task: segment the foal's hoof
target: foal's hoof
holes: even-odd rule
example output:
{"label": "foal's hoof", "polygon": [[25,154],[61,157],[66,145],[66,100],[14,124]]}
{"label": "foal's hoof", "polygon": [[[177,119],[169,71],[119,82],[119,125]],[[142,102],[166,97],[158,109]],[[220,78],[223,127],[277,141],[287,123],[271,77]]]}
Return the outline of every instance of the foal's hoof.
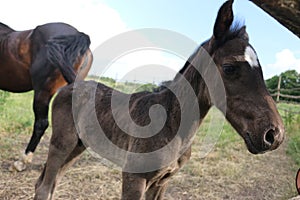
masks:
{"label": "foal's hoof", "polygon": [[28,154],[24,154],[22,155],[22,159],[23,163],[28,164],[28,163],[32,163],[33,155],[32,151],[31,153],[30,151]]}
{"label": "foal's hoof", "polygon": [[32,162],[33,154],[34,153],[29,152],[27,155],[25,154],[22,155],[20,160],[14,162],[12,166],[8,169],[11,171],[16,171],[20,172],[25,170],[26,168],[26,164],[30,163]]}
{"label": "foal's hoof", "polygon": [[25,170],[26,168],[26,164],[22,161],[15,161],[12,166],[11,166],[9,170],[12,171],[16,171],[20,172]]}

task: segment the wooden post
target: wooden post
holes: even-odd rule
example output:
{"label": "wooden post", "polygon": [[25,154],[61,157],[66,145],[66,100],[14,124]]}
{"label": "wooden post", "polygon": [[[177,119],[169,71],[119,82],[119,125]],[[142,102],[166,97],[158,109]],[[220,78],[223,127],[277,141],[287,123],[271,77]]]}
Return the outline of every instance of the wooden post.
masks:
{"label": "wooden post", "polygon": [[281,74],[279,77],[277,89],[277,95],[276,102],[279,102],[280,98],[280,93],[281,79]]}

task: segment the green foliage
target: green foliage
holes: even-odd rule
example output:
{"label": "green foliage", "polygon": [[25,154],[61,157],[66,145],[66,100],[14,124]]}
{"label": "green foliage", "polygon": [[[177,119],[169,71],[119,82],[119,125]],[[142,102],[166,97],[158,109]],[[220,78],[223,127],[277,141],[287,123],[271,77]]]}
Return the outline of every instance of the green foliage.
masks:
{"label": "green foliage", "polygon": [[3,111],[1,112],[0,119],[0,130],[7,132],[14,133],[22,133],[31,134],[33,125],[34,117],[32,109],[33,96],[33,92],[28,92],[26,93],[11,93],[6,97],[6,101],[4,106],[2,107]]}
{"label": "green foliage", "polygon": [[268,89],[272,90],[276,90],[278,85],[279,78],[280,77],[276,75],[271,78],[266,80],[266,85]]}
{"label": "green foliage", "polygon": [[149,83],[147,84],[142,85],[135,90],[136,92],[147,91],[152,92],[157,86],[154,84]]}
{"label": "green foliage", "polygon": [[0,90],[0,112],[4,110],[3,109],[8,97],[9,97],[9,93],[5,91]]}
{"label": "green foliage", "polygon": [[283,89],[288,89],[299,88],[300,86],[300,76],[296,70],[289,70],[281,74],[282,77],[281,86]]}
{"label": "green foliage", "polygon": [[117,83],[116,82],[114,79],[107,77],[101,77],[100,76],[99,81],[105,83],[109,85],[113,85]]}
{"label": "green foliage", "polygon": [[291,137],[289,141],[287,153],[291,156],[298,166],[300,165],[300,139],[299,135],[298,137],[294,135],[294,136]]}
{"label": "green foliage", "polygon": [[293,113],[289,112],[291,111],[286,111],[284,115],[283,114],[283,119],[286,125],[286,126],[290,126],[294,120],[294,116]]}
{"label": "green foliage", "polygon": [[300,121],[300,105],[296,104],[282,103],[278,103],[280,104],[277,104],[278,109],[281,116],[283,120],[286,127],[292,126],[291,127],[295,126],[295,124],[297,124],[298,117]]}
{"label": "green foliage", "polygon": [[108,77],[100,77],[93,75],[91,75],[87,78],[90,80],[94,80],[102,83],[108,86],[121,91],[128,94],[136,92],[147,91],[153,91],[157,86],[157,85],[149,83],[144,84],[131,82],[125,81],[127,82],[117,82],[113,79]]}
{"label": "green foliage", "polygon": [[[281,80],[281,88],[284,89],[288,89],[299,88],[300,86],[300,74],[295,70],[289,70],[280,74],[282,79]],[[276,75],[271,78],[267,80],[266,79],[266,84],[269,89],[277,89],[278,84],[279,76]]]}
{"label": "green foliage", "polygon": [[300,165],[300,136],[299,132],[300,128],[300,105],[298,104],[293,104],[282,103],[278,104],[278,109],[284,121],[287,137],[286,137],[288,141],[287,153],[291,156],[298,166],[299,165]]}
{"label": "green foliage", "polygon": [[[300,74],[295,70],[289,70],[280,74],[281,78],[280,89],[280,93],[283,94],[287,95],[300,96]],[[266,85],[270,92],[273,93],[277,92],[277,89],[279,80],[279,76],[276,75],[266,81]],[[283,97],[280,97],[280,100],[289,101],[300,102],[300,100],[298,99],[291,99]],[[273,97],[275,101],[275,99],[277,97]]]}

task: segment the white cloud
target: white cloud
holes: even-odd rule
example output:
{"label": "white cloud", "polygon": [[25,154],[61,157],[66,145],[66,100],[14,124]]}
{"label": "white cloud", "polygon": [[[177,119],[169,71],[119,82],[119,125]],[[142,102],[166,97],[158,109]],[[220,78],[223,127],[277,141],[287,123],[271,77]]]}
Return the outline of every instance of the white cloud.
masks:
{"label": "white cloud", "polygon": [[69,24],[81,31],[90,35],[92,43],[91,48],[95,49],[99,44],[117,34],[126,30],[126,25],[122,20],[117,11],[101,3],[91,0],[53,0],[49,1],[33,0],[22,1],[16,0],[2,2],[0,16],[1,21],[16,30],[25,30],[34,28],[39,25],[50,22],[64,22]]}
{"label": "white cloud", "polygon": [[102,74],[96,74],[98,75],[110,77],[118,79],[120,81],[127,81],[145,83],[151,83],[155,82],[156,84],[167,80],[172,80],[181,67],[185,64],[185,60],[173,54],[169,53],[159,50],[147,50],[143,50],[133,51],[128,54],[124,55],[117,60]]}
{"label": "white cloud", "polygon": [[297,57],[296,53],[288,49],[283,49],[283,50],[277,53],[276,54],[276,60],[274,64],[267,64],[266,67],[263,67],[264,75],[266,76],[263,78],[267,79],[270,78],[275,75],[279,75],[281,73],[285,71],[294,69],[300,73],[300,59],[299,54]]}

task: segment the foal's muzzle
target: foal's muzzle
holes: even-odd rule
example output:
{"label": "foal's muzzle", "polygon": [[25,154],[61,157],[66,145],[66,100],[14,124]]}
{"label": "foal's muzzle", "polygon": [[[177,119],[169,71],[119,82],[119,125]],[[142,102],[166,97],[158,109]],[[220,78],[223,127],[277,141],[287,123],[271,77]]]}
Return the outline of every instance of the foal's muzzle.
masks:
{"label": "foal's muzzle", "polygon": [[272,126],[270,128],[266,129],[262,135],[258,137],[257,137],[250,132],[247,132],[244,138],[248,149],[251,153],[255,154],[262,153],[273,150],[279,147],[279,145],[283,142],[284,138],[284,129],[280,127],[281,128],[279,128]]}
{"label": "foal's muzzle", "polygon": [[270,150],[274,150],[275,149],[283,142],[284,138],[284,132],[283,128],[271,127],[271,128],[265,131],[263,141],[264,149],[265,147],[266,151]]}

